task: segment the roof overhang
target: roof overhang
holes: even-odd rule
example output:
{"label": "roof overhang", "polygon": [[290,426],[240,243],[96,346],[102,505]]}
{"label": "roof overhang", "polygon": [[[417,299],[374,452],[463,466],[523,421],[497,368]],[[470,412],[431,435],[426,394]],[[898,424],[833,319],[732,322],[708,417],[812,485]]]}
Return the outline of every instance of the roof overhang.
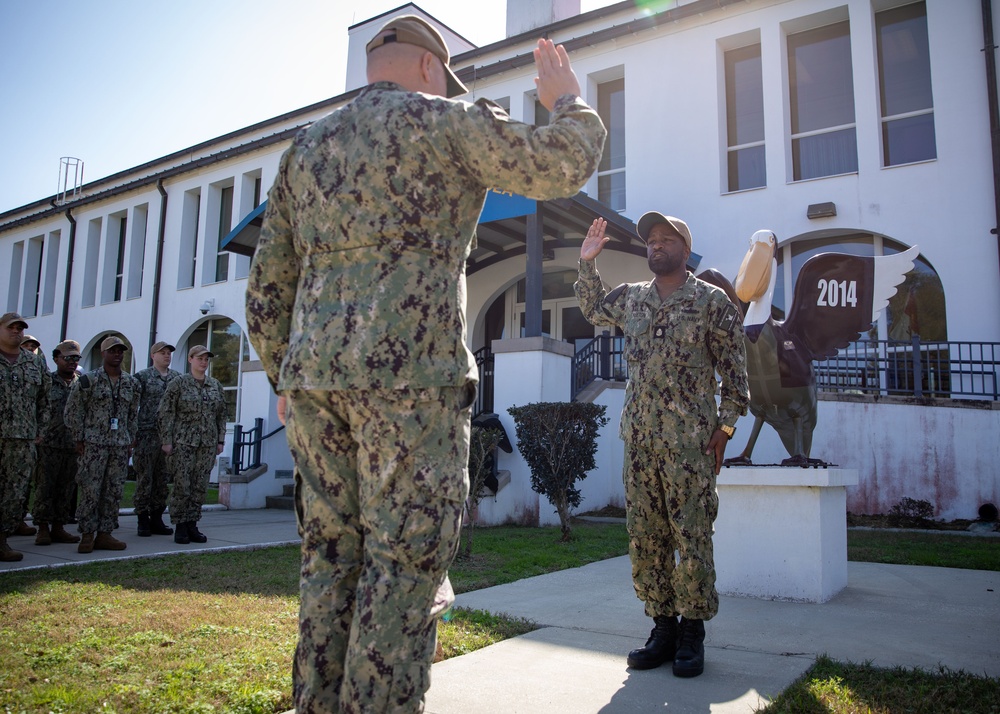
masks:
{"label": "roof overhang", "polygon": [[[543,259],[556,248],[579,248],[594,220],[600,217],[607,221],[606,234],[612,239],[606,248],[645,257],[645,246],[639,238],[633,221],[582,192],[572,197],[539,202],[516,194],[491,190],[487,195],[477,228],[476,241],[467,262],[467,274],[471,275],[488,266],[526,253],[528,217],[535,214],[541,218],[543,242]],[[223,239],[221,249],[252,257],[258,243],[263,214],[267,204],[266,199]],[[687,268],[695,271],[702,257],[692,252]]]}

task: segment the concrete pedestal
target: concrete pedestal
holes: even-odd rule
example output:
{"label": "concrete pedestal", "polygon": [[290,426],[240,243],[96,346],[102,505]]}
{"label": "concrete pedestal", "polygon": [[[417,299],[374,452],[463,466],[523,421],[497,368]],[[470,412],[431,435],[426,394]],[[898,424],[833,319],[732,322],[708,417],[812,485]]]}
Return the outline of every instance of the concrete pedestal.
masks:
{"label": "concrete pedestal", "polygon": [[718,478],[719,514],[715,523],[714,548],[718,592],[727,595],[807,602],[827,602],[847,585],[846,487],[858,484],[858,471],[847,469],[806,469],[790,467],[732,467],[723,469]]}

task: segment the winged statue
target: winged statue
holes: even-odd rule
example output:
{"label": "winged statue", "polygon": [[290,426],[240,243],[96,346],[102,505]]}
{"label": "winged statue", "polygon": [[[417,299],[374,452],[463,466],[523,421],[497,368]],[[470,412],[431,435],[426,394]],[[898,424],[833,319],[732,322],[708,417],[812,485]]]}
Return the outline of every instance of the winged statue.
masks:
{"label": "winged statue", "polygon": [[817,393],[812,363],[833,357],[869,329],[912,267],[919,253],[916,246],[897,254],[881,257],[867,257],[838,253],[818,254],[806,261],[798,275],[791,307],[784,321],[772,319],[771,310],[776,274],[775,254],[777,241],[772,231],[762,229],[754,234],[736,280],[727,292],[749,306],[745,310],[744,320],[751,412],[755,419],[747,445],[739,456],[726,460],[726,465],[752,465],[751,455],[763,425],[767,423],[776,430],[790,457],[782,461],[782,466],[809,466],[826,465],[822,460],[810,458],[813,432],[817,422]]}

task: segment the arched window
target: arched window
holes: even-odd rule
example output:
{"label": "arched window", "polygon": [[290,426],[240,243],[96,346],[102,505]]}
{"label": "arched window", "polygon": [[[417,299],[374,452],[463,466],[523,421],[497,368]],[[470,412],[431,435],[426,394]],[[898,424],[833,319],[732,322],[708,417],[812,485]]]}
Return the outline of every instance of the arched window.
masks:
{"label": "arched window", "polygon": [[240,395],[243,368],[250,358],[248,341],[238,324],[227,318],[216,318],[207,320],[194,329],[187,339],[187,347],[184,351],[184,371],[189,372],[189,365],[186,358],[187,350],[196,345],[205,345],[215,356],[210,362],[208,374],[218,380],[222,385],[225,392],[228,410],[227,421],[236,423],[239,417]]}
{"label": "arched window", "polygon": [[[914,266],[867,335],[862,335],[862,339],[909,341],[913,335],[919,335],[922,341],[948,340],[944,292],[940,279],[931,264],[921,255],[916,260]],[[856,233],[833,237],[811,238],[793,241],[779,248],[776,257],[778,267],[771,315],[778,320],[784,319],[788,303],[787,295],[794,295],[794,285],[803,264],[810,258],[820,253],[836,252],[862,256],[879,256],[895,254],[906,250],[908,246],[894,240],[880,236]],[[791,269],[790,273],[784,268],[789,265]]]}
{"label": "arched window", "polygon": [[[111,331],[100,335],[92,347],[89,357],[89,362],[82,367],[87,371],[95,370],[103,365],[103,359],[101,349],[101,344],[109,337],[115,336],[121,339],[129,348],[124,353],[121,367],[122,371],[132,374],[146,366],[141,360],[133,357],[132,352],[132,344],[122,333]],[[132,369],[135,363],[136,368]]]}

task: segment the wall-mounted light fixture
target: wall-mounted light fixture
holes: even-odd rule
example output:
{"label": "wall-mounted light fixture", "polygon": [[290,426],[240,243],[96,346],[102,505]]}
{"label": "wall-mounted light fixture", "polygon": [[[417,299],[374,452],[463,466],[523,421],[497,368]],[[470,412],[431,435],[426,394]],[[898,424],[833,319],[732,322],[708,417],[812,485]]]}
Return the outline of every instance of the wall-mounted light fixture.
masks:
{"label": "wall-mounted light fixture", "polygon": [[826,202],[809,205],[807,211],[807,218],[812,219],[829,217],[833,217],[837,215],[835,203],[831,202]]}

